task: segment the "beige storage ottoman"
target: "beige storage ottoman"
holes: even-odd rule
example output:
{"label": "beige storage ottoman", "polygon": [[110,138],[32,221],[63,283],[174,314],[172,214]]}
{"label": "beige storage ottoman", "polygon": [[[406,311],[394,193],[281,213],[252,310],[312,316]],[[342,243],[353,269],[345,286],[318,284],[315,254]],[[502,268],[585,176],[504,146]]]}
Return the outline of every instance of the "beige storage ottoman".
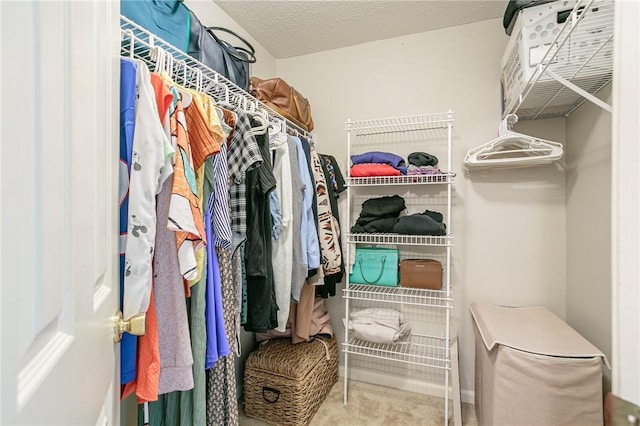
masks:
{"label": "beige storage ottoman", "polygon": [[492,425],[498,426],[529,425],[541,426],[576,425],[585,426],[603,424],[602,385],[602,363],[608,363],[603,353],[545,307],[533,307],[513,308],[477,303],[472,303],[470,309],[475,322],[475,408],[479,426]]}
{"label": "beige storage ottoman", "polygon": [[246,362],[244,380],[245,415],[271,424],[284,425],[307,425],[338,378],[338,349],[335,338],[328,339],[318,338],[312,341],[293,345],[290,338],[281,338],[268,341],[260,345],[258,349],[250,354]]}

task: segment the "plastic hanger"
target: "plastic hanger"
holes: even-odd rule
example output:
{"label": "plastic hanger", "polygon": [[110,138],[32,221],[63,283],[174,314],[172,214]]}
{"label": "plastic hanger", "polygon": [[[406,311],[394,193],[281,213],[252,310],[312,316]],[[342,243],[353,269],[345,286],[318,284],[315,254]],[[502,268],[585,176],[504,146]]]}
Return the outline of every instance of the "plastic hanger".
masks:
{"label": "plastic hanger", "polygon": [[[174,80],[176,84],[175,83],[175,87],[178,91],[181,96],[181,100],[183,108],[188,108],[191,104],[193,99],[193,95],[188,91],[187,87],[188,83],[187,78],[187,74],[188,70],[186,61],[181,60],[174,62],[177,64],[175,69],[176,75]],[[182,80],[183,86],[178,85],[178,81],[179,75],[181,69],[183,70]],[[171,60],[171,67],[169,73],[170,77],[172,75],[174,59],[170,54]]]}
{"label": "plastic hanger", "polygon": [[509,114],[501,123],[499,129],[499,137],[478,147],[469,150],[464,160],[463,166],[467,169],[502,167],[521,167],[548,164],[558,160],[563,157],[563,149],[562,144],[511,131],[511,126],[517,122],[518,118],[515,114]]}

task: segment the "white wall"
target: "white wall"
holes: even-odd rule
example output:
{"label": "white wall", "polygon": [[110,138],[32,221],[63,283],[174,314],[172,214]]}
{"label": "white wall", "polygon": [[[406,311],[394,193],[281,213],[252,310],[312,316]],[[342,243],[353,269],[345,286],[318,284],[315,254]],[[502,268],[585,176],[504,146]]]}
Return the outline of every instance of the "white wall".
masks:
{"label": "white wall", "polygon": [[[313,112],[319,150],[346,160],[346,135],[342,127],[345,119],[363,119],[446,111],[449,107],[455,112],[453,170],[458,174],[455,187],[453,224],[454,239],[452,279],[456,300],[456,315],[459,319],[462,389],[473,391],[473,329],[468,307],[470,302],[479,301],[509,305],[544,305],[564,319],[565,311],[565,172],[559,165],[513,170],[494,170],[466,175],[461,172],[461,163],[467,150],[496,137],[500,116],[500,58],[508,40],[498,19],[407,36],[276,61],[277,73],[309,98]],[[564,118],[522,123],[520,127],[547,139],[564,142]],[[339,340],[343,335],[340,323],[343,313],[342,298],[336,297],[328,303]]]}
{"label": "white wall", "polygon": [[[567,322],[611,359],[611,303],[612,299],[611,272],[611,114],[590,102],[586,102],[566,120],[566,147],[567,169],[566,173],[567,219],[567,257],[566,318]],[[611,86],[597,95],[611,104]],[[608,378],[606,386],[608,391],[610,385]]]}

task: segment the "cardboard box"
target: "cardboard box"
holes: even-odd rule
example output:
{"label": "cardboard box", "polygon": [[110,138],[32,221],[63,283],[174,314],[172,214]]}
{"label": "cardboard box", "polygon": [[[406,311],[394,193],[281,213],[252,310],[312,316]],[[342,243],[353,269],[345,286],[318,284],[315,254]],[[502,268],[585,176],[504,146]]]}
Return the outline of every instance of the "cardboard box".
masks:
{"label": "cardboard box", "polygon": [[602,386],[602,363],[608,364],[604,354],[563,321],[544,307],[510,308],[472,302],[470,309],[475,322],[476,347],[475,358],[475,408],[479,426],[488,425],[601,425],[603,421]]}

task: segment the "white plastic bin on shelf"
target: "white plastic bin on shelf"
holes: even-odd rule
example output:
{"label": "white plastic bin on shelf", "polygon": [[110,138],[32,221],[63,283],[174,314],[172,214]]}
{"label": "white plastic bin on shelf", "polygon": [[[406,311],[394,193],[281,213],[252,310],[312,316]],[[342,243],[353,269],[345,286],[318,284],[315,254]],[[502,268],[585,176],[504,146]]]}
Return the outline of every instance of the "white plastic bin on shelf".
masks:
{"label": "white plastic bin on shelf", "polygon": [[478,425],[601,425],[603,420],[602,389],[602,363],[608,364],[605,355],[568,325],[545,307],[510,308],[472,302],[470,309],[475,322],[476,345],[475,362],[475,406]]}
{"label": "white plastic bin on shelf", "polygon": [[[516,15],[514,28],[501,61],[503,98],[503,112],[513,112],[531,79],[536,75],[537,68],[550,50],[554,54],[546,58],[550,63],[549,70],[554,72],[591,93],[602,86],[604,81],[610,80],[611,68],[613,21],[613,2],[609,0],[595,0],[591,2],[587,0],[559,0],[522,9]],[[566,105],[570,105],[574,102],[573,95],[557,95],[550,99],[546,97],[542,105],[528,106],[518,114],[520,118],[527,119],[531,113],[548,102],[547,108],[554,108],[561,112],[565,112]],[[537,82],[538,90],[547,91],[552,95],[562,86],[548,74],[542,74]],[[577,6],[579,14],[586,13],[585,17],[563,45],[559,46],[570,32],[566,28],[557,41],[556,38],[563,28],[566,20],[571,29],[578,17],[568,13]],[[588,11],[584,10],[587,4],[590,5]]]}

